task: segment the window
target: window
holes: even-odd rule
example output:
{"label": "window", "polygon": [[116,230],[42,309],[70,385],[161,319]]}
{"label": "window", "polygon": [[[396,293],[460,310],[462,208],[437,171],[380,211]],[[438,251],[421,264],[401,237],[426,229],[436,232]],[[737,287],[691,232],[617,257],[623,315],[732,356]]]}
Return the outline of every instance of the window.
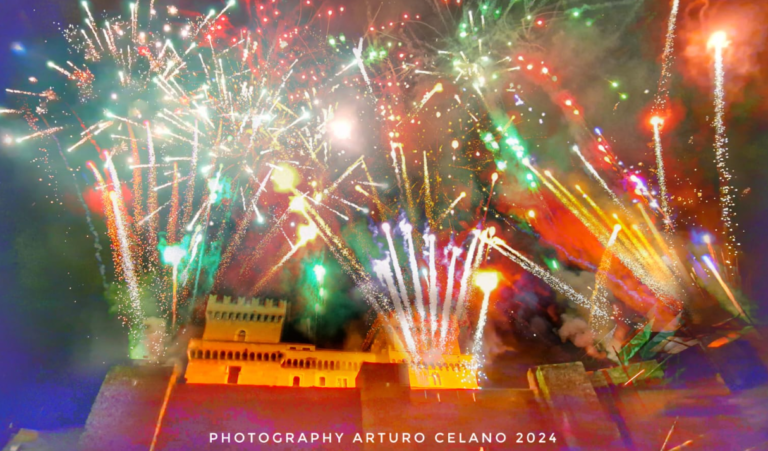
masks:
{"label": "window", "polygon": [[233,304],[237,304],[237,298],[235,297],[231,297],[230,299],[230,303]]}
{"label": "window", "polygon": [[300,377],[298,376],[294,376],[293,379],[292,386],[295,387],[299,387],[300,385]]}
{"label": "window", "polygon": [[348,387],[347,378],[339,378],[338,381],[338,386],[343,388],[347,388]]}
{"label": "window", "polygon": [[261,306],[265,306],[265,300],[263,299],[259,299],[258,301],[258,305]]}
{"label": "window", "polygon": [[257,321],[261,321],[261,314],[258,314],[256,320]]}
{"label": "window", "polygon": [[250,361],[254,361],[255,359],[255,353],[251,352],[249,356],[250,360]]}
{"label": "window", "polygon": [[252,298],[246,298],[244,302],[244,305],[251,305],[253,300]]}
{"label": "window", "polygon": [[210,359],[211,357],[210,350],[206,350],[204,356],[205,359]]}
{"label": "window", "polygon": [[254,321],[255,315],[256,314],[251,313],[250,316],[250,321]]}
{"label": "window", "polygon": [[239,379],[239,375],[241,370],[241,366],[230,366],[228,368],[227,383],[230,384],[237,384]]}
{"label": "window", "polygon": [[235,352],[234,357],[235,360],[240,360],[240,352],[238,351],[239,352]]}
{"label": "window", "polygon": [[223,303],[223,296],[218,295],[216,298],[216,303]]}
{"label": "window", "polygon": [[246,338],[246,331],[244,330],[239,330],[237,334],[235,340],[235,341],[244,342]]}
{"label": "window", "polygon": [[326,381],[325,377],[320,377],[318,381],[318,385],[322,387],[324,387],[326,385]]}
{"label": "window", "polygon": [[234,359],[233,358],[233,354],[232,351],[229,351],[226,358],[230,360]]}
{"label": "window", "polygon": [[220,319],[221,317],[221,313],[219,312],[215,312],[214,315],[214,319]]}

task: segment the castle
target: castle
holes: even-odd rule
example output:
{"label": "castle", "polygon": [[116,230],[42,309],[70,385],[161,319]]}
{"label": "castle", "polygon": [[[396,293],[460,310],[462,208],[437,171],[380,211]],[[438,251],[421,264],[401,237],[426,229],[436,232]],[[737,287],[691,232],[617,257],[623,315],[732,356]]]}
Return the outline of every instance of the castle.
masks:
{"label": "castle", "polygon": [[[80,451],[138,451],[267,449],[272,450],[353,450],[357,451],[451,449],[470,451],[528,449],[655,449],[669,438],[669,425],[675,424],[673,442],[700,441],[710,449],[763,449],[767,417],[726,410],[717,414],[718,435],[711,434],[711,422],[683,409],[693,399],[721,399],[729,394],[728,387],[709,376],[706,384],[683,389],[661,384],[664,374],[661,363],[651,360],[588,372],[581,362],[530,366],[522,386],[505,375],[506,385],[479,387],[469,356],[461,355],[455,337],[445,351],[414,365],[402,349],[390,319],[380,318],[379,334],[372,337],[370,352],[319,350],[312,345],[280,342],[289,305],[281,301],[211,296],[207,300],[205,328],[201,338],[189,341],[187,366],[138,363],[114,367],[106,376],[77,445]],[[717,349],[725,355],[738,355],[737,346],[727,345]],[[763,402],[765,395],[756,396],[751,393],[735,401]],[[725,378],[733,379],[733,366],[726,366]],[[758,335],[753,341],[765,345]]]}
{"label": "castle", "polygon": [[192,384],[229,384],[294,387],[354,388],[362,363],[407,363],[410,386],[415,389],[478,389],[476,370],[472,364],[472,356],[460,355],[457,338],[446,348],[452,351],[433,361],[410,364],[410,355],[396,342],[388,338],[387,334],[380,334],[371,347],[371,352],[355,352],[317,349],[314,345],[285,343],[280,342],[289,304],[284,300],[262,299],[209,295],[205,312],[205,329],[201,339],[191,339],[187,349],[188,363],[185,375],[186,382]]}

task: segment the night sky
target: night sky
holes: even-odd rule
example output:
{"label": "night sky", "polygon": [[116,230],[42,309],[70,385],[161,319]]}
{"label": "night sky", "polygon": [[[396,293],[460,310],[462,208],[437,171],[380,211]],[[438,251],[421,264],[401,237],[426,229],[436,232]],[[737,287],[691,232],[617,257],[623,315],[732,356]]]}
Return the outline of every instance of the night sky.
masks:
{"label": "night sky", "polygon": [[[110,366],[125,361],[126,330],[109,310],[94,254],[95,250],[82,212],[77,210],[70,174],[49,177],[23,149],[0,147],[0,344],[0,443],[4,443],[12,423],[15,428],[48,429],[83,425],[103,377]],[[749,48],[744,67],[734,70],[732,85],[727,88],[729,107],[727,117],[731,168],[736,175],[738,220],[742,231],[739,235],[744,253],[740,262],[744,293],[759,305],[768,308],[768,280],[765,276],[768,263],[768,195],[764,185],[768,177],[768,96],[768,40],[763,32],[737,42]],[[20,80],[39,72],[52,53],[64,51],[65,44],[53,22],[80,23],[80,9],[75,0],[1,0],[0,11],[0,105],[9,106],[4,88],[17,86]],[[683,118],[667,148],[676,158],[670,158],[668,171],[673,174],[689,173],[694,166],[711,173],[702,178],[712,184],[711,128],[704,125],[711,114],[711,92],[707,85],[708,69],[695,68],[696,55],[686,54],[686,44],[680,40],[672,86],[674,105]],[[668,9],[667,1],[645,0],[628,36],[625,51],[620,45],[610,50],[615,58],[610,62],[612,73],[623,73],[627,82],[655,89]],[[681,37],[710,24],[696,20],[702,6],[735,19],[760,1],[684,1],[681,10],[689,5],[679,26]],[[619,151],[625,160],[653,163],[653,151],[647,147],[648,135],[642,136],[636,131],[644,106],[636,105],[628,119],[602,118],[616,129],[626,130],[626,138],[638,145]],[[593,79],[587,74],[578,80],[587,96],[601,96],[586,87]],[[94,12],[117,3],[104,0],[92,2]],[[650,82],[632,79],[649,67]],[[52,201],[54,192],[70,201],[63,206]],[[24,55],[11,50],[16,41],[27,47]],[[767,18],[764,6],[750,16]],[[621,21],[608,12],[605,21]],[[610,112],[612,104],[595,106]],[[600,61],[584,57],[593,65]]]}

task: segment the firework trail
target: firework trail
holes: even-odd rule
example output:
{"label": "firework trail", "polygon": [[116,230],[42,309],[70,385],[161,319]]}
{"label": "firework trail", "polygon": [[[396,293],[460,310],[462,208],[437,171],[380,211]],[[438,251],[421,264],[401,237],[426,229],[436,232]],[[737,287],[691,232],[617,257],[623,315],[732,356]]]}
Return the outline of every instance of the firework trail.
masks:
{"label": "firework trail", "polygon": [[668,203],[668,196],[664,166],[660,130],[660,126],[664,123],[661,118],[654,116],[651,121],[654,131],[654,144],[657,167],[658,182],[660,190],[659,194],[661,198],[662,204],[661,205],[665,223],[665,227],[668,232],[672,230],[674,226],[672,221]]}
{"label": "firework trail", "polygon": [[95,255],[97,262],[104,289],[108,289],[106,274],[106,269],[104,265],[101,253],[103,249],[100,242],[99,235],[93,223],[92,217],[88,206],[84,199],[74,171],[71,168],[62,150],[59,140],[54,135],[53,138],[57,145],[59,153],[63,160],[68,171],[72,174],[73,180],[73,184],[76,190],[78,200],[84,210],[86,217],[86,221],[90,231],[94,238],[94,247],[96,251]]}
{"label": "firework trail", "polygon": [[620,208],[625,212],[627,212],[626,208],[614,192],[609,188],[607,184],[597,172],[594,168],[586,159],[580,151],[578,146],[574,145],[572,149],[579,157],[590,174],[596,180],[597,180],[603,189]]}
{"label": "firework trail", "polygon": [[472,348],[472,354],[475,358],[476,365],[478,362],[478,356],[480,353],[482,345],[482,338],[486,323],[491,292],[495,289],[498,283],[498,275],[494,272],[484,272],[476,274],[475,279],[475,284],[482,290],[484,294],[478,321],[475,331],[474,342]]}
{"label": "firework trail", "polygon": [[478,248],[478,245],[481,241],[481,235],[486,232],[478,230],[473,230],[473,237],[464,265],[462,274],[461,285],[457,300],[457,305],[456,309],[457,313],[457,318],[460,322],[463,318],[466,310],[466,303],[469,287],[469,281],[471,276],[473,259]]}
{"label": "firework trail", "polygon": [[117,193],[112,190],[109,194],[112,205],[112,209],[114,213],[117,232],[121,248],[123,275],[128,287],[132,309],[131,314],[131,319],[134,324],[131,330],[134,340],[138,340],[138,335],[142,330],[144,317],[141,302],[139,287],[135,272],[128,233],[124,221],[121,207]]}
{"label": "firework trail", "polygon": [[[611,249],[622,227],[617,224],[614,228],[611,236],[606,247],[600,262],[595,279],[595,284],[590,302],[590,324],[594,329],[598,326],[593,320],[596,316],[596,311],[599,310],[605,311],[606,297],[605,283],[607,282],[609,272],[612,258]],[[604,320],[607,315],[601,315]]]}
{"label": "firework trail", "polygon": [[715,80],[714,101],[715,117],[713,123],[715,130],[715,161],[719,175],[720,187],[720,198],[721,220],[727,240],[726,246],[732,253],[736,252],[737,245],[733,220],[735,215],[734,204],[734,188],[731,183],[732,175],[727,165],[728,156],[727,139],[724,119],[725,109],[725,95],[724,88],[725,74],[723,52],[729,43],[724,32],[716,32],[711,38],[708,45],[714,49],[714,76]]}
{"label": "firework trail", "polygon": [[[449,343],[449,336],[456,336],[457,330],[451,330],[458,313],[452,301],[455,283],[460,282],[460,291],[465,298],[475,269],[473,257],[478,241],[479,232],[473,234],[470,255],[466,261],[464,272],[460,280],[456,280],[456,264],[462,248],[451,244],[444,251],[452,255],[446,275],[436,264],[438,252],[435,234],[425,235],[425,257],[428,263],[424,276],[428,279],[429,313],[425,312],[423,317],[419,311],[419,302],[423,302],[423,297],[419,296],[421,287],[419,280],[423,275],[419,273],[411,236],[412,226],[405,222],[401,222],[399,228],[403,235],[404,246],[411,269],[411,281],[414,299],[412,302],[404,281],[398,280],[399,288],[395,284],[395,278],[404,279],[398,261],[395,245],[390,232],[390,225],[384,222],[381,227],[388,243],[389,254],[386,259],[373,262],[373,271],[388,293],[394,309],[395,326],[407,346],[407,351],[414,362],[427,359],[427,355],[433,350],[445,351]],[[439,297],[439,283],[444,277],[446,289],[442,309],[438,313]],[[478,324],[482,327],[487,310],[487,306],[480,314]],[[415,319],[411,317],[413,310],[417,312]],[[415,303],[414,309],[408,306]]]}
{"label": "firework trail", "polygon": [[653,113],[660,113],[665,109],[668,95],[668,85],[671,74],[671,66],[673,61],[674,43],[677,18],[679,7],[679,0],[673,0],[668,22],[664,50],[662,56],[662,65],[658,88],[654,102]]}

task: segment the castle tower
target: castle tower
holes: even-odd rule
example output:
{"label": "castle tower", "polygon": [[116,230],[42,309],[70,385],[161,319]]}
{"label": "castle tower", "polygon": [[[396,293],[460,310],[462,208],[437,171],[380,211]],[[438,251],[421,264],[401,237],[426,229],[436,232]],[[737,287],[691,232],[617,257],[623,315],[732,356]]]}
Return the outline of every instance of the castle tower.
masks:
{"label": "castle tower", "polygon": [[206,322],[203,340],[208,341],[230,341],[250,343],[279,343],[287,309],[287,301],[280,300],[210,295],[206,307]]}

